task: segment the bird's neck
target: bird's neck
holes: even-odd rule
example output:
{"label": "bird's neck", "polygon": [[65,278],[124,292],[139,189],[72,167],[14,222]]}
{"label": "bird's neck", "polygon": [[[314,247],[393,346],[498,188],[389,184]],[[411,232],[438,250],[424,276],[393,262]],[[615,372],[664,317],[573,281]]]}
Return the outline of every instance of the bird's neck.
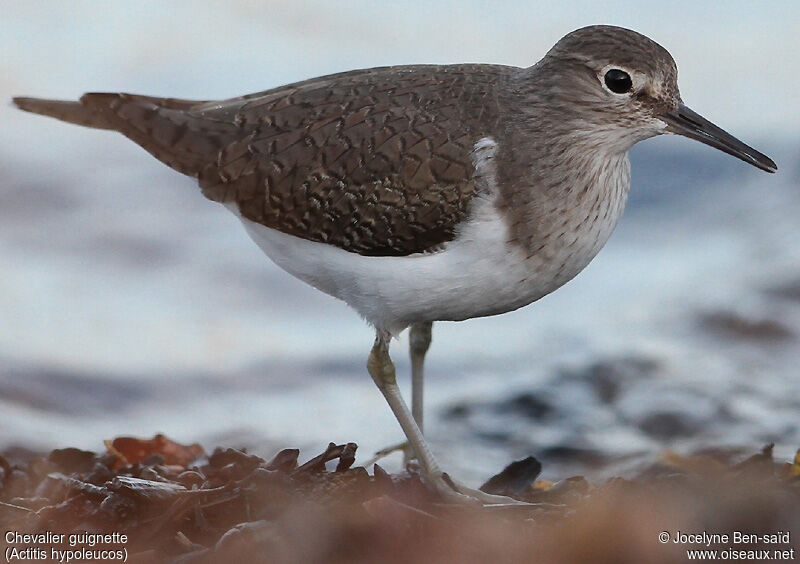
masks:
{"label": "bird's neck", "polygon": [[570,244],[580,246],[589,261],[609,237],[623,212],[630,184],[630,167],[627,151],[631,144],[608,138],[608,134],[594,134],[578,126],[565,131],[564,123],[544,118],[535,128],[532,122],[509,133],[509,151],[499,156],[498,176],[500,192],[499,207],[506,213],[511,240],[521,246],[527,255]]}

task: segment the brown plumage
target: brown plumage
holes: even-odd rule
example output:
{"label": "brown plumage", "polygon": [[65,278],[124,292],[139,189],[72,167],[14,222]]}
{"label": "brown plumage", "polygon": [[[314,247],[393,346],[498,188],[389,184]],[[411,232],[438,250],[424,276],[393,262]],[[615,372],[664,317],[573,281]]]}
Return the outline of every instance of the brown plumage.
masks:
{"label": "brown plumage", "polygon": [[156,98],[126,94],[85,94],[79,102],[58,102],[23,98],[15,99],[20,108],[83,125],[120,131],[170,167],[198,179],[205,195],[216,202],[236,202],[244,217],[280,231],[366,255],[406,255],[434,248],[452,239],[476,191],[471,154],[475,142],[483,136],[496,134],[500,115],[497,94],[515,68],[481,65],[430,66],[376,68],[322,77],[226,101],[206,102]]}

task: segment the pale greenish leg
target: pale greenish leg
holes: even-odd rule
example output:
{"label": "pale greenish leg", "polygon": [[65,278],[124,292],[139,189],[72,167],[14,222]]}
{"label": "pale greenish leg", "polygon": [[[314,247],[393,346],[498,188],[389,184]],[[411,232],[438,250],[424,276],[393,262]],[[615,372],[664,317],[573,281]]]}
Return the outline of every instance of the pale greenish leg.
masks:
{"label": "pale greenish leg", "polygon": [[[433,322],[424,322],[411,325],[409,332],[409,349],[411,364],[412,404],[410,409],[420,431],[424,433],[424,364],[425,356],[430,346],[432,338],[432,328]],[[369,462],[370,464],[394,452],[403,451],[403,461],[405,465],[415,458],[414,453],[408,442],[405,441],[379,450]]]}
{"label": "pale greenish leg", "polygon": [[438,464],[411,412],[403,399],[396,381],[395,367],[390,358],[388,350],[388,337],[379,333],[368,359],[367,365],[368,371],[389,405],[404,433],[426,478],[440,494],[447,499],[459,502],[493,504],[519,504],[523,503],[506,497],[488,494],[462,485],[451,480],[445,476]]}
{"label": "pale greenish leg", "polygon": [[424,431],[423,397],[424,393],[424,364],[425,356],[430,346],[432,339],[432,322],[425,322],[412,325],[410,329],[410,343],[409,343],[412,374],[412,413],[415,420],[421,431]]}
{"label": "pale greenish leg", "polygon": [[396,381],[395,367],[389,356],[387,340],[379,334],[370,354],[367,365],[368,371],[385,398],[406,436],[407,440],[426,474],[441,472],[411,412],[403,399]]}

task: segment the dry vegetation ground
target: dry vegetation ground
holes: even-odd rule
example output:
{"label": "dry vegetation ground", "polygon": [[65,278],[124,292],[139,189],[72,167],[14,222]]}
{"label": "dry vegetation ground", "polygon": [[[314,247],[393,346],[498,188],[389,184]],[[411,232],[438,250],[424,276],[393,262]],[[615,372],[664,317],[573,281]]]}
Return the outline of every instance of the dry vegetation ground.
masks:
{"label": "dry vegetation ground", "polygon": [[[348,563],[359,562],[405,563],[412,562],[672,563],[688,561],[687,549],[717,549],[717,559],[744,560],[795,556],[793,532],[800,534],[800,463],[773,461],[771,445],[743,461],[721,452],[682,457],[671,453],[635,477],[594,484],[579,476],[552,483],[535,480],[542,467],[533,457],[513,464],[485,484],[483,488],[533,503],[522,507],[470,507],[445,504],[412,471],[390,476],[380,468],[353,467],[356,444],[330,445],[325,453],[299,464],[299,451],[287,448],[270,461],[233,449],[217,449],[208,455],[198,445],[184,446],[158,436],[151,440],[120,438],[107,443],[107,452],[99,454],[67,448],[40,457],[0,456],[0,524],[6,556],[28,550],[27,559],[64,559],[69,549],[75,561],[107,561],[127,553],[128,562]],[[660,543],[659,534],[666,531],[672,539],[678,532],[729,535],[702,542]],[[777,536],[750,538],[744,543],[738,533]]]}

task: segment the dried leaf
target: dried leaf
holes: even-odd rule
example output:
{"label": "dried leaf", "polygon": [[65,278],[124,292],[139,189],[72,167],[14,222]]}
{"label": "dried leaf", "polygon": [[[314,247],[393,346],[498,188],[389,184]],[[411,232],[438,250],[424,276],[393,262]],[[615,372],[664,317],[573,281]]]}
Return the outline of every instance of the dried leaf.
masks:
{"label": "dried leaf", "polygon": [[797,478],[800,474],[800,448],[796,453],[792,463],[787,463],[785,466],[785,473],[791,478]]}
{"label": "dried leaf", "polygon": [[702,455],[690,456],[681,455],[673,451],[668,450],[662,454],[662,463],[666,465],[685,472],[693,473],[703,475],[716,475],[724,472],[728,469],[725,464],[709,456]]}
{"label": "dried leaf", "polygon": [[131,437],[118,437],[110,443],[106,441],[107,450],[119,459],[122,465],[141,462],[154,455],[161,455],[167,464],[185,467],[205,453],[203,449],[199,444],[183,445],[175,442],[158,433],[153,439],[142,439]]}
{"label": "dried leaf", "polygon": [[490,494],[503,495],[518,498],[524,497],[542,470],[542,464],[535,458],[531,456],[524,459],[513,462],[507,466],[498,474],[492,477],[481,486],[480,490]]}

